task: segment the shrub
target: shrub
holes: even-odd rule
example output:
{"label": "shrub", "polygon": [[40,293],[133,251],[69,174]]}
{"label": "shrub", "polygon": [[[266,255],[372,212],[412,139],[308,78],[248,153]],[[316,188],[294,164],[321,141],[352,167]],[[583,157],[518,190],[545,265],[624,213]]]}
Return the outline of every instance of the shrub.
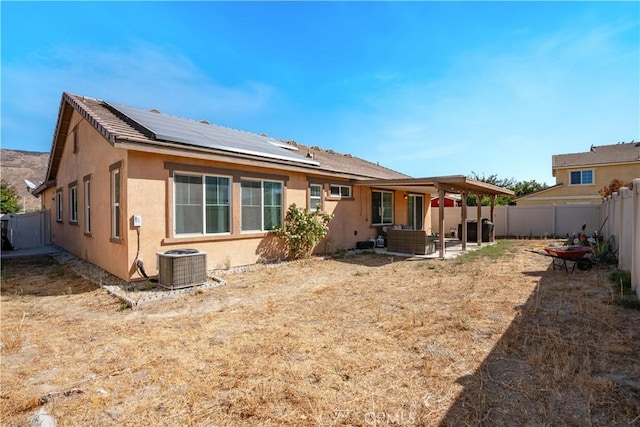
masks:
{"label": "shrub", "polygon": [[296,204],[292,204],[288,209],[285,218],[284,227],[276,226],[273,230],[274,234],[284,241],[286,259],[299,259],[306,258],[310,256],[314,248],[328,233],[328,224],[334,216],[322,213],[318,210],[310,211],[303,208],[299,208]]}
{"label": "shrub", "polygon": [[603,187],[598,191],[602,198],[606,198],[606,197],[611,195],[615,192],[619,191],[621,187],[629,187],[629,184],[615,177],[608,186]]}

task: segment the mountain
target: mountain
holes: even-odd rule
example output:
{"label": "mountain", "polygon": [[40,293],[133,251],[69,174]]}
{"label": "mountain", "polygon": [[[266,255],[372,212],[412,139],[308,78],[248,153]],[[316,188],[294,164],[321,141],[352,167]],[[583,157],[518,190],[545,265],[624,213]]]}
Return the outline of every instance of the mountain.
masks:
{"label": "mountain", "polygon": [[20,198],[21,205],[25,211],[37,211],[41,209],[40,199],[35,197],[27,191],[27,186],[24,180],[29,180],[37,186],[45,179],[49,158],[49,153],[34,152],[18,150],[0,149],[0,178],[16,189]]}

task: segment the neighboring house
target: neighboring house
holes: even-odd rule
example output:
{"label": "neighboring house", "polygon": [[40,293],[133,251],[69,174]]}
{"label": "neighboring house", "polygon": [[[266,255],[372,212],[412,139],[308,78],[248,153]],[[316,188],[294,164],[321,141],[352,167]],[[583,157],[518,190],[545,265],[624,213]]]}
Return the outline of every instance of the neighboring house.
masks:
{"label": "neighboring house", "polygon": [[532,205],[567,204],[599,204],[603,200],[598,191],[604,187],[608,187],[611,181],[617,178],[629,184],[633,179],[640,177],[640,143],[633,142],[599,146],[592,146],[589,151],[580,153],[553,155],[552,160],[552,174],[556,179],[556,184],[546,189],[517,198],[515,203],[519,206]]}
{"label": "neighboring house", "polygon": [[381,227],[399,224],[431,234],[430,195],[454,191],[479,191],[489,194],[502,194],[503,189],[457,176],[426,179],[413,179],[403,174],[352,156],[213,125],[207,122],[182,119],[152,110],[143,110],[63,92],[45,180],[33,193],[42,195],[42,208],[51,212],[51,242],[127,281],[142,277],[136,266],[141,259],[148,275],[156,275],[156,255],[174,249],[196,249],[206,253],[207,269],[226,268],[280,258],[279,242],[269,232],[275,225],[282,225],[285,211],[292,204],[333,214],[327,237],[316,247],[319,253],[355,247],[357,241],[365,241],[379,234]]}
{"label": "neighboring house", "polygon": [[[444,206],[447,207],[457,207],[461,206],[461,198],[459,194],[447,194],[444,199]],[[431,207],[435,208],[439,207],[439,198],[432,198],[431,201]]]}

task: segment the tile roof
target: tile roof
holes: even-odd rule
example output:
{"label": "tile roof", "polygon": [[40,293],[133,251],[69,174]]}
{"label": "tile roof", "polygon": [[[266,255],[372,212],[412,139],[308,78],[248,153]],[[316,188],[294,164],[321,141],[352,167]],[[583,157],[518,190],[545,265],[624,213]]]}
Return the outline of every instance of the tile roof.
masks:
{"label": "tile roof", "polygon": [[[185,150],[185,155],[188,155],[188,149],[182,141],[168,141],[166,135],[161,142],[151,129],[146,128],[126,114],[127,108],[119,109],[102,100],[68,93],[64,92],[62,103],[67,102],[101,133],[112,144],[125,141],[133,141],[144,144],[155,145],[160,142],[171,145],[173,148]],[[291,151],[285,148],[280,148],[290,159],[277,159],[261,156],[257,152],[253,155],[256,159],[269,163],[283,163],[298,166],[319,174],[336,174],[353,176],[355,178],[390,179],[406,178],[409,176],[368,161],[346,154],[337,153],[331,150],[324,150],[318,147],[310,147],[294,142],[279,141],[284,146],[290,146],[297,149],[297,154],[318,163],[317,165],[301,163],[291,159]],[[211,125],[216,127],[227,136],[231,135],[244,140],[245,145],[259,139],[273,141],[273,138],[232,129]],[[185,121],[185,125],[193,126],[193,120],[179,118],[160,113],[158,119],[166,118],[168,122]],[[212,148],[210,152],[220,154],[219,150]],[[238,153],[226,153],[232,157]],[[57,131],[62,126],[59,122]]]}
{"label": "tile roof", "polygon": [[640,162],[640,143],[635,142],[598,146],[592,146],[590,151],[579,153],[561,154],[552,156],[552,169],[577,167],[608,164],[631,163]]}

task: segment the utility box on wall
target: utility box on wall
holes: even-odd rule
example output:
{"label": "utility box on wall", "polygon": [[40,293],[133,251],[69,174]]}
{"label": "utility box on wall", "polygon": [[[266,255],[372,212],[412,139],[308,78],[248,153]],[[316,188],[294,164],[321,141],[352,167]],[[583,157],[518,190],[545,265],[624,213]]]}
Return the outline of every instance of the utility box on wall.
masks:
{"label": "utility box on wall", "polygon": [[157,254],[159,275],[158,276],[158,284],[162,287],[169,289],[178,289],[193,286],[207,282],[206,267],[206,253],[193,249],[176,249]]}

